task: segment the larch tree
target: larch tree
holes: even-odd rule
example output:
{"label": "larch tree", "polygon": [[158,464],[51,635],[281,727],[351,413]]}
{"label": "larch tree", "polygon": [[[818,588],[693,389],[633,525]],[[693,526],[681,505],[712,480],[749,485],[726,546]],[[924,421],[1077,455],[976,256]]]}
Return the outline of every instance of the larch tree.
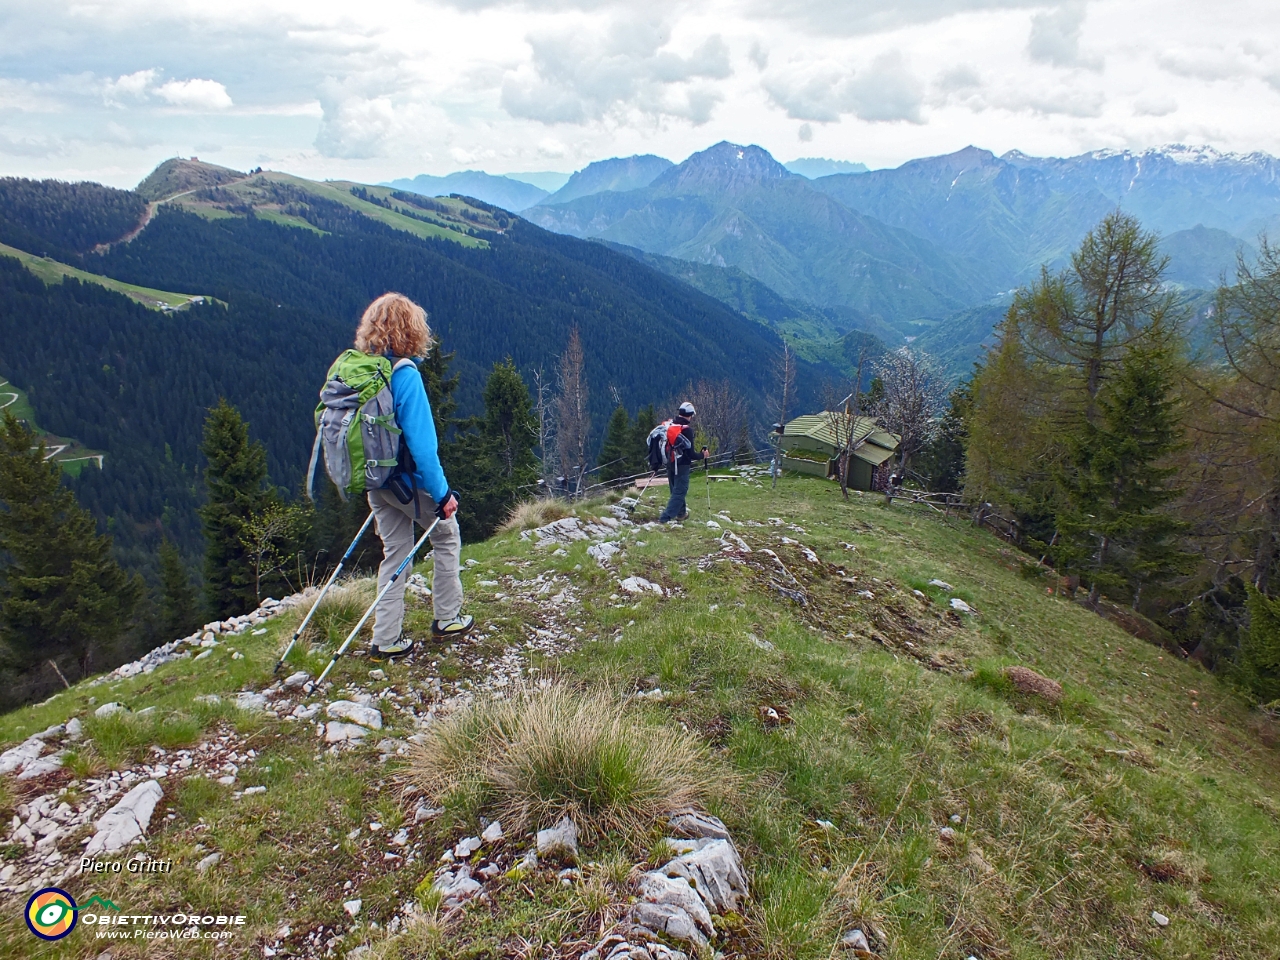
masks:
{"label": "larch tree", "polygon": [[558,393],[556,405],[556,435],[557,457],[569,491],[575,495],[580,492],[588,464],[588,448],[590,429],[589,398],[585,370],[585,357],[579,330],[575,325],[571,330],[567,346],[559,361],[558,372]]}

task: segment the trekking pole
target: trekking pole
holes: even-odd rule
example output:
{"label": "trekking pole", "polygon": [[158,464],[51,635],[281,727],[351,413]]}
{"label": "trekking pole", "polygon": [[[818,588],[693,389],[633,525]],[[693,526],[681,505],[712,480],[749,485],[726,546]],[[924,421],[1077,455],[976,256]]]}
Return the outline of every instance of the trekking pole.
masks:
{"label": "trekking pole", "polygon": [[655,469],[648,480],[639,498],[637,498],[636,503],[631,507],[629,512],[633,514],[640,504],[647,492],[650,486],[652,486],[657,474],[658,470]]}
{"label": "trekking pole", "polygon": [[706,487],[708,511],[710,514],[711,506],[709,472],[709,458],[704,458],[704,472],[706,480]]}
{"label": "trekking pole", "polygon": [[278,673],[290,653],[314,615],[324,597],[339,575],[374,518],[371,511],[322,589],[305,617],[294,633],[288,645],[273,669],[273,675]]}
{"label": "trekking pole", "polygon": [[379,591],[373,602],[365,612],[338,650],[334,654],[322,673],[314,683],[308,685],[311,690],[318,689],[330,671],[357,635],[372,614],[377,605],[411,563],[415,555],[441,520],[437,517],[424,532],[387,582]]}

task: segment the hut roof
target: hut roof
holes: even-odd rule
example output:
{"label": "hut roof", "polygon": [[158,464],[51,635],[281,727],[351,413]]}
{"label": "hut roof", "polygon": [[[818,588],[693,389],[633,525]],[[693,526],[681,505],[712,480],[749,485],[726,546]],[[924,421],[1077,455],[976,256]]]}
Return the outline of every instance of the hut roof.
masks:
{"label": "hut roof", "polygon": [[851,429],[854,444],[858,446],[855,455],[874,464],[881,463],[894,453],[898,446],[899,438],[881,428],[877,421],[869,417],[855,417],[842,413],[826,411],[822,413],[797,417],[784,426],[783,437],[806,437],[837,449]]}

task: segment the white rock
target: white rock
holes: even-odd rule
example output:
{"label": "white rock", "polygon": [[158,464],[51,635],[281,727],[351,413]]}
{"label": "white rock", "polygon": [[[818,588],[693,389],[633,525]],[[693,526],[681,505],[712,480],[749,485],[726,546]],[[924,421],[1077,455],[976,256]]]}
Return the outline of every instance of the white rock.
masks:
{"label": "white rock", "polygon": [[482,846],[482,840],[478,837],[468,837],[459,841],[453,848],[453,852],[456,859],[463,860],[469,857]]}
{"label": "white rock", "polygon": [[453,906],[475,895],[481,888],[481,884],[472,878],[470,865],[463,864],[458,867],[456,871],[447,871],[436,878],[433,882],[432,887],[440,892],[446,905]]}
{"label": "white rock", "polygon": [[263,694],[249,691],[243,691],[236,694],[235,705],[238,709],[250,712],[260,712],[265,710],[267,706],[267,698]]}
{"label": "white rock", "polygon": [[952,598],[950,601],[950,608],[958,612],[965,613],[972,613],[973,611],[971,607],[963,600],[959,598]]}
{"label": "white rock", "polygon": [[692,919],[705,936],[709,938],[716,934],[711,917],[705,905],[697,893],[684,878],[670,878],[658,872],[647,872],[640,877],[638,886],[641,897],[646,901],[657,904],[666,904],[680,908]]}
{"label": "white rock", "polygon": [[[630,914],[632,921],[657,933],[664,934],[674,939],[693,944],[700,950],[707,946],[707,940],[689,914],[680,908],[669,904],[657,904],[646,901],[641,901],[633,905]],[[633,952],[621,956],[634,956]]]}
{"label": "white rock", "polygon": [[868,952],[871,952],[871,948],[867,938],[861,929],[853,929],[846,932],[840,939],[840,946],[845,949]]}
{"label": "white rock", "polygon": [[109,702],[98,707],[94,712],[96,718],[105,718],[128,710],[129,709],[119,702]]}
{"label": "white rock", "polygon": [[438,816],[444,812],[444,808],[433,808],[424,803],[420,803],[415,810],[414,821],[418,823],[431,819]]}
{"label": "white rock", "polygon": [[708,520],[705,525],[710,529],[714,529],[718,530],[721,529],[721,525],[713,520]]}
{"label": "white rock", "polygon": [[195,868],[199,874],[203,874],[221,861],[221,854],[216,852],[208,855],[202,859],[197,863]]}
{"label": "white rock", "polygon": [[156,780],[147,780],[132,789],[95,824],[96,833],[82,854],[87,857],[117,852],[137,840],[144,838],[156,805],[163,796],[163,789]]}
{"label": "white rock", "polygon": [[497,843],[503,839],[504,835],[500,821],[494,821],[485,828],[481,835],[481,839],[484,843],[489,844]]}
{"label": "white rock", "polygon": [[409,835],[407,828],[401,828],[388,840],[389,844],[397,846],[403,846],[408,843]]}
{"label": "white rock", "polygon": [[660,872],[670,877],[684,877],[699,894],[711,913],[720,914],[738,911],[739,899],[748,895],[748,884],[737,852],[728,840],[714,839],[708,841],[697,850],[677,857],[662,867]]}
{"label": "white rock", "polygon": [[32,760],[26,763],[17,779],[21,781],[33,779],[59,770],[68,751],[60,751],[54,754]]}
{"label": "white rock", "polygon": [[939,831],[939,838],[944,842],[950,844],[955,842],[957,838],[957,832],[950,826],[944,827]]}
{"label": "white rock", "polygon": [[354,918],[360,914],[362,907],[362,899],[353,899],[343,902],[343,910],[350,916]]}
{"label": "white rock", "polygon": [[620,581],[619,586],[625,593],[636,595],[651,592],[659,596],[664,596],[664,589],[659,585],[637,576],[632,576]]}
{"label": "white rock", "polygon": [[328,704],[326,711],[327,716],[334,719],[350,721],[363,727],[378,730],[382,729],[382,716],[379,710],[347,700],[340,700]]}
{"label": "white rock", "polygon": [[234,774],[230,774],[217,778],[217,782],[220,784],[229,786],[236,782],[236,778]]}
{"label": "white rock", "polygon": [[243,792],[243,796],[249,796],[261,794],[265,794],[267,790],[266,786],[259,786],[247,787]]}
{"label": "white rock", "polygon": [[83,725],[79,718],[72,717],[66,724],[66,735],[68,739],[77,740],[81,738],[83,734]]}
{"label": "white rock", "polygon": [[931,579],[928,585],[933,586],[948,592],[952,591],[954,589],[952,585],[939,579]]}
{"label": "white rock", "polygon": [[320,711],[320,704],[304,705],[299,703],[292,712],[292,716],[300,720],[309,720],[315,717]]}
{"label": "white rock", "polygon": [[602,568],[608,566],[612,557],[621,551],[621,547],[617,544],[611,541],[605,541],[599,543],[593,544],[587,548],[588,555],[595,559],[598,565]]}
{"label": "white rock", "polygon": [[727,828],[721,820],[708,814],[696,811],[683,811],[670,816],[669,827],[677,837],[728,840],[730,835]]}
{"label": "white rock", "polygon": [[578,852],[578,830],[575,823],[566,815],[554,827],[538,831],[536,837],[536,852],[539,857],[547,857],[562,856],[574,860]]}
{"label": "white rock", "polygon": [[361,740],[369,733],[365,727],[354,724],[335,721],[329,721],[325,726],[325,739],[326,743],[356,742]]}
{"label": "white rock", "polygon": [[45,740],[52,737],[60,737],[65,731],[67,727],[63,724],[55,724],[38,733],[31,735],[38,739]]}
{"label": "white rock", "polygon": [[200,695],[193,698],[193,702],[204,703],[210,705],[217,705],[221,703],[221,697],[217,694],[210,694]]}
{"label": "white rock", "polygon": [[387,678],[386,672],[381,669],[372,669],[367,672],[371,680],[378,681],[385,681]]}
{"label": "white rock", "polygon": [[1170,923],[1170,919],[1166,916],[1157,911],[1153,911],[1151,917],[1154,922],[1161,927],[1167,927]]}
{"label": "white rock", "polygon": [[310,680],[310,674],[306,671],[297,671],[286,678],[283,682],[284,687],[291,690],[300,689]]}
{"label": "white rock", "polygon": [[42,740],[32,737],[18,745],[0,754],[0,774],[11,773],[40,756],[44,749],[45,745]]}

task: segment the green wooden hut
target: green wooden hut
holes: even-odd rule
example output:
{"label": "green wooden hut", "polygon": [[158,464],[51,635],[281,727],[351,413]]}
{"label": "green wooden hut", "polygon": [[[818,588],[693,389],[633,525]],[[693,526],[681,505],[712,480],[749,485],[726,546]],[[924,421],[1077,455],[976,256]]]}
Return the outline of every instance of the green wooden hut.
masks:
{"label": "green wooden hut", "polygon": [[798,417],[786,424],[778,441],[783,469],[834,479],[838,476],[838,455],[843,440],[852,435],[853,445],[849,474],[849,487],[859,490],[883,490],[887,484],[899,442],[898,437],[886,431],[872,418],[829,412]]}

